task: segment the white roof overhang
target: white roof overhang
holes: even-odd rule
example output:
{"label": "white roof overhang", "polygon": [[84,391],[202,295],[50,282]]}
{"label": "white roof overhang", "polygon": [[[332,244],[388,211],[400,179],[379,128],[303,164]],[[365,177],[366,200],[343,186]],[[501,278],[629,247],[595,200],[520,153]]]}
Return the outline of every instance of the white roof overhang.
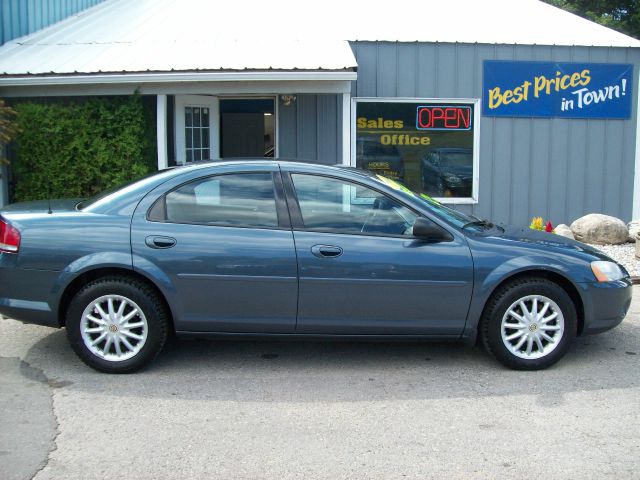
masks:
{"label": "white roof overhang", "polygon": [[536,0],[461,0],[437,1],[409,0],[394,4],[381,0],[371,0],[367,3],[330,0],[313,4],[313,8],[302,8],[299,0],[248,1],[172,0],[108,0],[49,27],[0,46],[0,86],[3,94],[9,89],[43,86],[59,89],[65,86],[116,85],[186,85],[192,82],[214,82],[220,85],[233,82],[350,82],[356,78],[357,63],[348,41],[450,42],[461,43],[597,46],[602,47],[639,47],[639,41]]}

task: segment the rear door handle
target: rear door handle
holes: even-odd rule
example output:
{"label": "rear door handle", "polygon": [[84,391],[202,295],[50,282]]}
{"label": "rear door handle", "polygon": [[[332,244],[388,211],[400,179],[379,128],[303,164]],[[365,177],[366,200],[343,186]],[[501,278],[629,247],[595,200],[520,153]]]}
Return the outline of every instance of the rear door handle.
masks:
{"label": "rear door handle", "polygon": [[175,238],[166,236],[148,236],[145,240],[146,245],[151,248],[158,249],[166,249],[175,246],[177,242]]}
{"label": "rear door handle", "polygon": [[338,246],[322,245],[316,245],[311,248],[311,252],[316,256],[320,258],[332,258],[340,256],[343,252],[342,248]]}

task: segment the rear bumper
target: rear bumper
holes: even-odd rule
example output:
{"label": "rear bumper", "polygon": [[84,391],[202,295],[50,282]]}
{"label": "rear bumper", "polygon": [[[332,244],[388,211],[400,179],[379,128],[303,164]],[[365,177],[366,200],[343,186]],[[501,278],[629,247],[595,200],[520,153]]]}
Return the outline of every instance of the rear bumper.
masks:
{"label": "rear bumper", "polygon": [[587,335],[600,333],[611,329],[620,324],[625,317],[629,309],[632,297],[632,284],[630,278],[612,282],[595,283],[583,283],[579,284],[582,291],[582,296],[584,303],[584,324],[582,334]]}
{"label": "rear bumper", "polygon": [[0,268],[0,312],[3,316],[28,323],[59,328],[60,324],[57,313],[57,307],[53,305],[55,296],[51,293],[60,272],[37,270],[24,270],[16,268]]}
{"label": "rear bumper", "polygon": [[28,301],[0,297],[0,315],[24,322],[45,326],[59,328],[60,326],[57,316],[52,312],[50,307],[46,302]]}

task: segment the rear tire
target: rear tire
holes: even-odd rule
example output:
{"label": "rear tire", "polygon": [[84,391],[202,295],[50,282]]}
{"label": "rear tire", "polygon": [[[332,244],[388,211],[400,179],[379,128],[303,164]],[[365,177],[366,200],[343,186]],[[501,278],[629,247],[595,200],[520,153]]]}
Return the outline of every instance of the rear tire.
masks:
{"label": "rear tire", "polygon": [[480,333],[485,349],[506,367],[519,370],[537,370],[546,368],[554,364],[564,356],[577,332],[577,316],[575,306],[566,291],[557,284],[543,278],[531,277],[513,281],[505,285],[495,292],[487,304],[481,320]]}
{"label": "rear tire", "polygon": [[161,350],[167,338],[169,327],[168,315],[165,306],[154,290],[142,282],[131,278],[117,276],[107,277],[93,281],[80,290],[72,300],[67,311],[66,329],[69,341],[75,352],[85,364],[99,371],[110,373],[128,373],[140,369],[152,360]]}

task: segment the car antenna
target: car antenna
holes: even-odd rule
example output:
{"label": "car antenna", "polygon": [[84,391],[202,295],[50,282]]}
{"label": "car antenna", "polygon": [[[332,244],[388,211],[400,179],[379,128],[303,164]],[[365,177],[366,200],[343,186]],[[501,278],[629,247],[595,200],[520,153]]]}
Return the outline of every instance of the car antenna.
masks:
{"label": "car antenna", "polygon": [[47,214],[51,214],[53,213],[51,207],[51,193],[50,184],[51,183],[47,182],[47,194],[48,210]]}

